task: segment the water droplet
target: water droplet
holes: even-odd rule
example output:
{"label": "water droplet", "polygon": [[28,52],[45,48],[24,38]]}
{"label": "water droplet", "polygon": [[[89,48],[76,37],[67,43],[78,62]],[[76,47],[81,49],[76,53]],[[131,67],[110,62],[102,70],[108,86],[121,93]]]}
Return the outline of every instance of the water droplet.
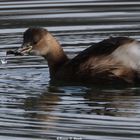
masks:
{"label": "water droplet", "polygon": [[7,60],[5,59],[1,59],[1,64],[7,64]]}
{"label": "water droplet", "polygon": [[7,64],[7,57],[6,52],[0,52],[0,60],[1,64]]}

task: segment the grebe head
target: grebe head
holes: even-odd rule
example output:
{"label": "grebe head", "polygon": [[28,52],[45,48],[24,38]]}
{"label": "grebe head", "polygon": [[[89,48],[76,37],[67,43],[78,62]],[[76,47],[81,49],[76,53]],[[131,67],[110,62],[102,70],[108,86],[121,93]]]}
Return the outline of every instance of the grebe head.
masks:
{"label": "grebe head", "polygon": [[69,60],[64,52],[62,47],[60,45],[56,38],[51,35],[46,29],[42,28],[28,28],[24,33],[23,37],[23,41],[22,48],[19,49],[18,52],[19,53],[22,55],[26,54],[30,54],[42,56],[48,61],[48,63],[50,70],[51,75],[55,75],[53,74],[65,63]]}
{"label": "grebe head", "polygon": [[20,52],[23,54],[30,54],[39,55],[43,56],[47,54],[48,52],[49,47],[48,44],[49,41],[47,35],[49,34],[47,30],[43,28],[31,28],[27,29],[24,33],[23,37],[23,41],[22,48],[19,49],[19,53]]}

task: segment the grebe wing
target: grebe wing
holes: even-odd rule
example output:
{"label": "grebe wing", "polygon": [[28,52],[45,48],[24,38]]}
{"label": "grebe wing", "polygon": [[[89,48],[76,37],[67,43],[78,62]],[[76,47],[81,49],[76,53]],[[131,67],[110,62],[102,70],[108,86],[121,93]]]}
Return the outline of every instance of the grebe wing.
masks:
{"label": "grebe wing", "polygon": [[128,81],[130,82],[133,78],[134,77],[133,70],[131,67],[128,67],[124,65],[124,61],[122,60],[120,60],[113,55],[112,54],[119,48],[123,47],[123,45],[130,43],[134,41],[135,40],[130,38],[124,37],[114,37],[116,38],[111,37],[111,38],[104,40],[98,43],[93,44],[92,46],[83,51],[78,55],[66,64],[67,68],[67,69],[71,69],[69,70],[74,72],[72,73],[77,73],[75,74],[80,76],[78,77],[83,77],[89,79],[93,79],[98,80],[105,79],[103,80],[110,79],[112,82],[112,79],[115,79]]}
{"label": "grebe wing", "polygon": [[106,39],[98,43],[96,43],[92,45],[91,46],[80,53],[69,62],[69,63],[74,64],[79,64],[85,61],[91,57],[107,56],[108,55],[115,51],[117,48],[125,44],[125,43],[129,43],[135,40],[127,37],[111,37],[108,39]]}

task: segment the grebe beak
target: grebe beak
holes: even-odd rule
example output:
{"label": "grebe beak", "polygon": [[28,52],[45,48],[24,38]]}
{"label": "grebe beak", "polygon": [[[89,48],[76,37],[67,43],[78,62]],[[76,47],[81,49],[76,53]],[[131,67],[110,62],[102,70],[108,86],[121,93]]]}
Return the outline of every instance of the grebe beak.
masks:
{"label": "grebe beak", "polygon": [[12,54],[16,56],[18,55],[21,56],[25,55],[30,54],[31,51],[33,47],[32,45],[27,44],[25,45],[26,44],[22,45],[22,47],[16,50],[8,50],[6,53],[6,55],[11,55]]}
{"label": "grebe beak", "polygon": [[31,51],[33,47],[32,45],[28,44],[23,44],[25,45],[21,45],[23,46],[16,51],[24,55],[25,54],[29,54]]}

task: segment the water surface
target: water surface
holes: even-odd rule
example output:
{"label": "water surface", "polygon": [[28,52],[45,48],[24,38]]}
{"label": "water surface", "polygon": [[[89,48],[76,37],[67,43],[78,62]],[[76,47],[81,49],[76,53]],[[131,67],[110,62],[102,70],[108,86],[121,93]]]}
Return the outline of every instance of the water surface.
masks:
{"label": "water surface", "polygon": [[[63,138],[67,139],[88,140],[140,140],[140,87],[123,87],[119,88],[96,86],[84,86],[56,85],[50,84],[49,72],[47,62],[43,60],[43,58],[35,56],[8,56],[7,60],[8,64],[0,64],[0,139],[9,140],[53,140]],[[22,34],[28,27],[35,26],[39,26],[47,28],[60,42],[65,51],[69,57],[73,57],[94,42],[97,42],[110,36],[128,36],[140,40],[139,31],[140,33],[140,2],[137,0],[132,1],[128,0],[61,0],[43,0],[39,1],[35,0],[26,0],[22,1],[10,0],[0,1],[0,55],[1,59],[4,58],[4,53],[6,50],[19,48],[22,42]]]}

